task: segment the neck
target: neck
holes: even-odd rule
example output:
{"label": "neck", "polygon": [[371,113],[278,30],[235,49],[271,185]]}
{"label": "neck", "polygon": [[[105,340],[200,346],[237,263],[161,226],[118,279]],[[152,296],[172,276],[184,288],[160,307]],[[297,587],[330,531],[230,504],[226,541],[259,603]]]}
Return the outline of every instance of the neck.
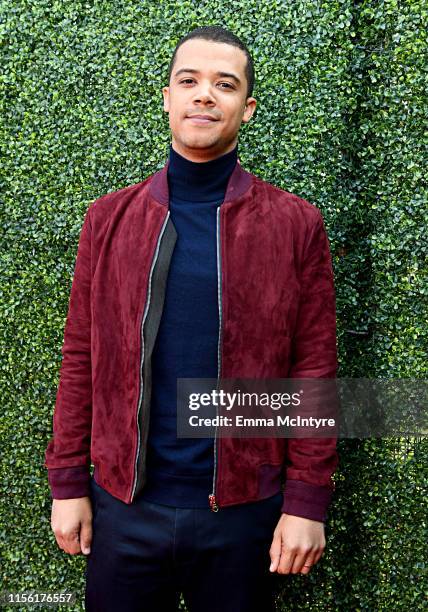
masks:
{"label": "neck", "polygon": [[180,154],[170,145],[169,152],[168,181],[170,193],[170,197],[181,200],[192,201],[213,201],[219,199],[224,196],[230,176],[237,162],[238,157],[237,153],[238,145],[234,149],[214,159],[204,162],[195,162],[188,159]]}

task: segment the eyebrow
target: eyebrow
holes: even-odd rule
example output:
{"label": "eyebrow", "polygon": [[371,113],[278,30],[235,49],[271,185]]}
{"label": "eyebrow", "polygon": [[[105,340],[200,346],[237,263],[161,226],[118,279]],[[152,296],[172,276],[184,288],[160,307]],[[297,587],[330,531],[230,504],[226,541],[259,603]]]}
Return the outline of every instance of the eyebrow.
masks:
{"label": "eyebrow", "polygon": [[[235,74],[227,72],[221,71],[217,71],[219,72],[215,72],[216,76],[225,77],[229,77],[233,79],[239,84],[241,84],[241,80]],[[180,74],[184,72],[198,74],[201,72],[197,70],[190,68],[181,68],[176,72],[174,76],[176,77]]]}

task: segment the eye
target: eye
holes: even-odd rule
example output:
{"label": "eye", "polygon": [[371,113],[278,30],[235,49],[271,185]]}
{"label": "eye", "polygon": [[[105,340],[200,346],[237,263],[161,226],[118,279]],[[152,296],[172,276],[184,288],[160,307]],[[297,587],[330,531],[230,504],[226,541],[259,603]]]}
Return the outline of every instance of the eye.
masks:
{"label": "eye", "polygon": [[[186,78],[179,81],[180,84],[183,83],[195,81],[194,80],[193,78]],[[225,85],[228,87],[226,88],[234,89],[234,88],[230,83],[226,82],[221,82],[220,85]]]}

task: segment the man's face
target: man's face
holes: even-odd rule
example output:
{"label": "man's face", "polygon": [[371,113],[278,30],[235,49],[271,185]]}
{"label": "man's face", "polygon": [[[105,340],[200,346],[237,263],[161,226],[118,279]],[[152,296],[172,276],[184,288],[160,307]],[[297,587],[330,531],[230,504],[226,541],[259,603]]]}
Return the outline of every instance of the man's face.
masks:
{"label": "man's face", "polygon": [[[247,96],[247,82],[245,74],[246,56],[242,50],[232,45],[199,39],[190,39],[180,46],[176,55],[169,86],[162,88],[164,100],[164,111],[169,113],[169,122],[172,135],[172,145],[175,151],[192,161],[201,162],[216,158],[234,149],[237,143],[239,129],[242,122],[248,123],[256,107],[256,99]],[[207,115],[210,119],[197,119],[194,115]],[[238,81],[229,75],[236,75]],[[221,72],[229,74],[221,76]]]}

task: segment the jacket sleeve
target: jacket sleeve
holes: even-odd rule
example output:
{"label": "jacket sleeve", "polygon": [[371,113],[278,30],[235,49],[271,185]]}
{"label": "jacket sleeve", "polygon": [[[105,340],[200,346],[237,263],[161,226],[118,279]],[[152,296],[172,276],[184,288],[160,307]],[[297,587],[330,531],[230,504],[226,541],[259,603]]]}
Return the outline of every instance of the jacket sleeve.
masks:
{"label": "jacket sleeve", "polygon": [[90,303],[91,279],[91,207],[87,210],[81,230],[65,327],[63,345],[61,350],[62,360],[53,418],[53,436],[50,440],[46,449],[44,466],[48,469],[48,479],[53,499],[64,499],[89,496],[90,464],[90,449],[92,410],[91,341],[91,308]]}
{"label": "jacket sleeve", "polygon": [[[301,289],[299,309],[292,344],[292,357],[288,378],[336,378],[337,370],[336,326],[336,306],[332,264],[329,244],[321,212],[316,208],[316,219],[309,230],[301,271]],[[281,512],[324,522],[335,484],[331,477],[338,465],[338,456],[336,448],[337,437],[287,438],[284,499]]]}

